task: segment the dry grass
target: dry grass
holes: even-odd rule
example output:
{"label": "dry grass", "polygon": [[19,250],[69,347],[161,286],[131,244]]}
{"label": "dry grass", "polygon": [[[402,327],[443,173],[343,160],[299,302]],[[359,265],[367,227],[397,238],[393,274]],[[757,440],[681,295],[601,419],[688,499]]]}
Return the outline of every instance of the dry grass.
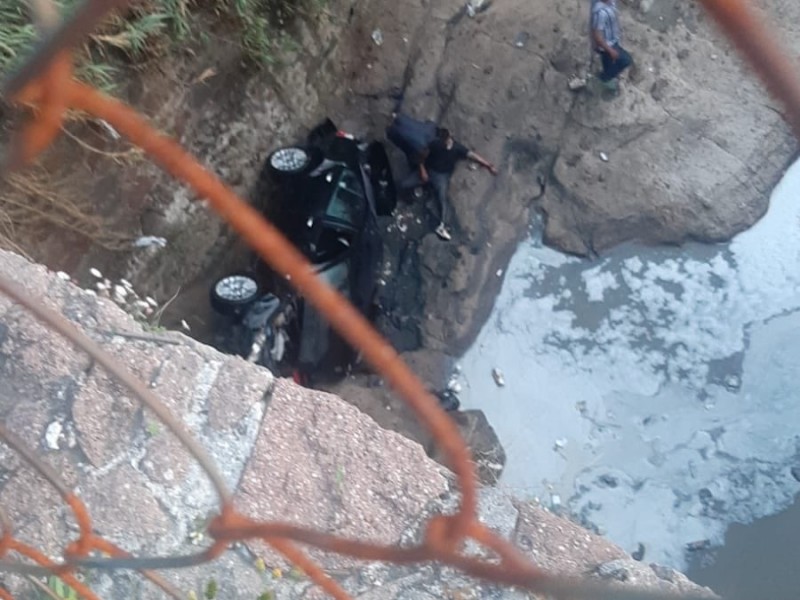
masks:
{"label": "dry grass", "polygon": [[29,257],[24,248],[30,248],[32,240],[40,239],[59,230],[79,236],[107,250],[118,251],[130,249],[132,237],[118,231],[104,218],[95,214],[91,200],[71,193],[69,183],[57,180],[41,169],[31,169],[21,175],[11,174],[4,176],[0,182],[0,246]]}

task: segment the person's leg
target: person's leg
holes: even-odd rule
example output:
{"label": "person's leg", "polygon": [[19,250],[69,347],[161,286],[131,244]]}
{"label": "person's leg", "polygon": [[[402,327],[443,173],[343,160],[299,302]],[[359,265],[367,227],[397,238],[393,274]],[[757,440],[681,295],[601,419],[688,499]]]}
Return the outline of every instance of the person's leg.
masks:
{"label": "person's leg", "polygon": [[[632,58],[628,52],[618,45],[614,47],[618,54],[617,60],[613,61],[608,57],[610,63],[607,69],[605,67],[605,59],[604,62],[604,76],[607,76],[608,80],[617,78],[620,74],[632,64]],[[604,59],[607,57],[604,53]]]}
{"label": "person's leg", "polygon": [[447,220],[448,197],[448,192],[450,176],[449,174],[439,173],[431,171],[429,173],[431,185],[440,207],[440,219],[441,223],[445,224]]}
{"label": "person's leg", "polygon": [[430,182],[440,207],[440,224],[436,227],[435,231],[438,236],[444,240],[451,240],[451,235],[446,225],[448,209],[448,194],[449,182],[451,174],[445,174],[441,173],[429,172],[430,176]]}
{"label": "person's leg", "polygon": [[633,60],[631,56],[625,49],[618,45],[617,47],[619,54],[618,62],[619,66],[618,65],[619,70],[618,75],[628,68],[633,64]]}
{"label": "person's leg", "polygon": [[608,54],[607,52],[601,52],[600,54],[602,65],[602,71],[599,78],[602,82],[607,82],[613,79],[614,75],[612,74],[613,70],[613,64],[614,62]]}

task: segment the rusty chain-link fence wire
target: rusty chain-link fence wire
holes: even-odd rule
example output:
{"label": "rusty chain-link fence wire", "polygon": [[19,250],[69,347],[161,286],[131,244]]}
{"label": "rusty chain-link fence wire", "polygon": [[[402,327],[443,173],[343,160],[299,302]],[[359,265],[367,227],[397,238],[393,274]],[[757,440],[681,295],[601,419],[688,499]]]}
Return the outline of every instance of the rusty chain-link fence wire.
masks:
{"label": "rusty chain-link fence wire", "polygon": [[[58,563],[13,536],[11,523],[0,509],[0,571],[34,575],[55,574],[86,600],[97,600],[97,596],[75,576],[77,569],[136,569],[174,599],[184,596],[155,571],[192,566],[215,559],[234,542],[258,538],[266,542],[337,600],[348,600],[348,594],[304,553],[300,544],[365,560],[408,564],[434,560],[459,569],[472,576],[562,598],[625,599],[671,598],[663,593],[609,587],[598,583],[549,575],[531,563],[509,543],[481,524],[476,517],[477,483],[467,447],[453,423],[393,349],[346,300],[318,279],[306,259],[262,216],[204,168],[177,143],[157,132],[133,109],[72,78],[70,50],[81,42],[108,12],[126,5],[129,0],[87,0],[68,20],[58,25],[47,0],[30,0],[43,40],[28,61],[2,84],[3,97],[30,110],[30,118],[14,142],[2,168],[8,170],[20,168],[34,160],[57,136],[66,110],[78,110],[108,122],[170,174],[185,183],[212,206],[276,272],[288,275],[295,288],[321,311],[339,333],[362,352],[366,359],[400,394],[437,441],[458,478],[462,504],[454,514],[434,516],[427,525],[422,545],[414,547],[379,546],[277,522],[257,522],[235,511],[230,493],[210,457],[153,393],[62,316],[25,295],[15,284],[0,277],[0,290],[99,363],[157,415],[202,466],[218,493],[220,509],[207,528],[213,543],[204,551],[195,555],[163,557],[134,557],[94,533],[88,508],[26,444],[0,424],[0,438],[57,490],[78,524],[78,538],[63,549],[63,560]],[[800,82],[791,63],[745,0],[700,0],[786,110],[785,117],[800,138]],[[467,556],[461,551],[469,539],[495,552],[499,560],[489,562]],[[0,585],[0,599],[11,599],[11,593]]]}

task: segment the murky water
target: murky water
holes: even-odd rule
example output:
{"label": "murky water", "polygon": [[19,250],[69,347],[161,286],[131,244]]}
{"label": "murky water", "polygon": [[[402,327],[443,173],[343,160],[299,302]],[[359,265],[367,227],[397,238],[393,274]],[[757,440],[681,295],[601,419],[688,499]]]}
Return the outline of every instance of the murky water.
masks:
{"label": "murky water", "polygon": [[[726,245],[652,249],[625,247],[596,262],[566,257],[545,247],[534,237],[520,247],[511,264],[492,316],[463,360],[463,405],[483,409],[504,443],[509,458],[502,484],[522,495],[538,496],[545,503],[562,504],[630,551],[644,544],[645,560],[685,568],[688,544],[705,541],[718,546],[731,523],[747,523],[790,507],[800,486],[790,472],[800,457],[800,185],[800,163],[792,168],[774,193],[769,213],[761,222]],[[507,385],[498,388],[490,372],[496,367],[502,371]]]}
{"label": "murky water", "polygon": [[800,502],[796,502],[791,508],[779,514],[764,518],[750,525],[734,524],[729,528],[725,538],[725,545],[714,553],[713,558],[693,561],[687,574],[696,582],[712,588],[726,600],[752,600],[765,597],[770,600],[796,600],[800,595],[800,578],[798,544],[800,537]]}

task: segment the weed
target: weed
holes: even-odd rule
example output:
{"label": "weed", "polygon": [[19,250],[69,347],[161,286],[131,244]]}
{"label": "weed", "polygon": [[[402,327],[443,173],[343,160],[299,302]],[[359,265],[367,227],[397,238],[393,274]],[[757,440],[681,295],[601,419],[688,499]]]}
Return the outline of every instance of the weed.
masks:
{"label": "weed", "polygon": [[57,597],[63,600],[78,600],[77,592],[71,587],[64,583],[59,577],[51,575],[48,579],[48,587],[53,593]]}
{"label": "weed", "polygon": [[130,238],[111,226],[107,220],[96,214],[90,199],[70,193],[69,185],[62,181],[56,181],[53,175],[40,169],[27,172],[23,175],[7,174],[0,182],[0,242],[8,240],[10,246],[23,244],[25,236],[36,236],[55,228],[72,232],[111,251],[118,251],[130,247]]}
{"label": "weed", "polygon": [[344,487],[346,478],[346,474],[344,466],[337,466],[335,477],[335,486],[337,491],[340,496],[344,493]]}
{"label": "weed", "polygon": [[[326,0],[136,0],[126,12],[110,16],[77,55],[76,76],[106,91],[113,90],[121,57],[133,64],[164,54],[172,47],[174,42],[182,43],[194,36],[200,39],[206,35],[197,25],[196,13],[207,12],[233,22],[235,30],[231,38],[237,40],[246,58],[259,65],[275,64],[277,54],[296,47],[286,30],[298,16],[312,16],[325,11]],[[38,34],[32,23],[24,0],[1,0],[0,5],[0,73],[8,72],[17,66],[30,50]],[[58,5],[62,14],[68,14],[81,0],[58,0]]]}
{"label": "weed", "polygon": [[207,583],[204,595],[207,600],[214,600],[217,598],[218,588],[216,580],[212,579]]}

